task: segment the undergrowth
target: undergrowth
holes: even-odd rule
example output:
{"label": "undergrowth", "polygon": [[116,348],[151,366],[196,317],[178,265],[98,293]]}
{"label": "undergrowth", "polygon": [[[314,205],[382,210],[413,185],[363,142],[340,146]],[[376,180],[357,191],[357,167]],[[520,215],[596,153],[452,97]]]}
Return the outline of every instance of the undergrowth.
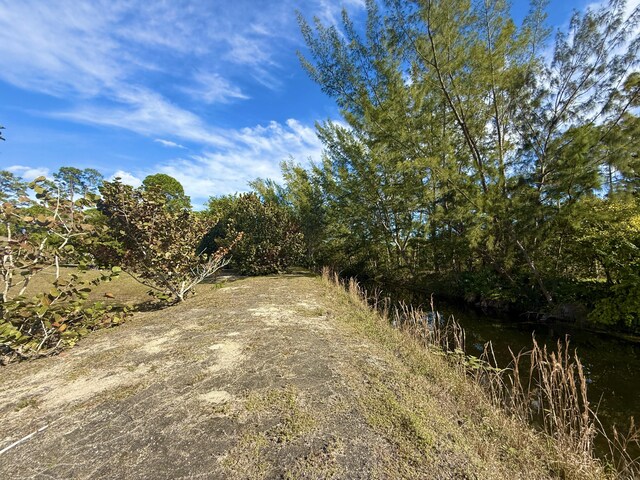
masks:
{"label": "undergrowth", "polygon": [[[542,431],[560,457],[577,459],[579,470],[592,472],[603,469],[611,478],[640,479],[640,457],[634,455],[633,451],[640,451],[640,431],[632,417],[626,431],[615,430],[608,434],[598,418],[597,411],[589,402],[587,392],[587,381],[582,364],[576,354],[571,352],[568,340],[558,342],[554,351],[539,345],[534,337],[531,350],[512,354],[510,365],[502,367],[497,364],[491,343],[485,345],[484,353],[479,357],[467,355],[464,348],[465,332],[453,317],[444,320],[431,304],[431,311],[424,311],[405,304],[393,306],[388,299],[381,299],[377,293],[372,296],[353,279],[345,281],[325,267],[322,272],[323,281],[345,289],[353,303],[376,312],[382,320],[407,334],[425,348],[446,356],[458,371],[480,385],[488,400],[524,425],[534,425]],[[609,447],[609,455],[604,459],[597,458],[594,451],[594,440],[597,435],[602,435]]]}

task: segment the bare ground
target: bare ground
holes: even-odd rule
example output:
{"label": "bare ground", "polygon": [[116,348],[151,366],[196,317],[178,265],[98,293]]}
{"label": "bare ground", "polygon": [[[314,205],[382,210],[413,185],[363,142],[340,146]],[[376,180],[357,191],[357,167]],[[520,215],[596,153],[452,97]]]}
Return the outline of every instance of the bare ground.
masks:
{"label": "bare ground", "polygon": [[372,320],[371,315],[351,304],[344,293],[311,276],[292,275],[246,279],[226,284],[223,289],[204,284],[196,298],[162,311],[140,313],[121,327],[92,334],[73,349],[58,356],[4,367],[0,371],[0,450],[43,427],[47,428],[0,455],[0,479],[44,478],[211,479],[281,478],[336,479],[394,478],[518,478],[581,477],[567,470],[559,459],[554,460],[531,432],[518,429],[483,401],[477,391],[436,354],[417,353],[392,330]]}

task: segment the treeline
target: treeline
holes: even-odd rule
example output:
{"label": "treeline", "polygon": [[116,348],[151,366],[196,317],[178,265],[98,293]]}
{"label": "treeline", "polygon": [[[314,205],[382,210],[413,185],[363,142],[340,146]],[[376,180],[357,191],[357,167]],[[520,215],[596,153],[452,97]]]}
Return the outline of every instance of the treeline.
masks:
{"label": "treeline", "polygon": [[284,186],[261,180],[254,185],[264,198],[289,208],[304,234],[307,258],[315,265],[330,265],[343,273],[389,285],[402,285],[459,298],[488,307],[580,319],[588,313],[590,321],[638,330],[640,326],[640,161],[638,157],[640,142],[638,50],[638,8],[627,17],[622,0],[572,16],[568,31],[558,32],[552,40],[545,24],[544,2],[534,1],[527,17],[518,26],[511,17],[508,2],[428,1],[386,0],[383,4],[367,1],[367,23],[362,32],[345,12],[341,28],[299,20],[310,54],[300,58],[310,75],[339,106],[345,122],[325,122],[317,127],[326,151],[321,162],[307,170],[288,163],[283,166]]}
{"label": "treeline", "polygon": [[28,183],[9,171],[0,171],[0,246],[3,255],[0,267],[0,364],[19,359],[53,353],[74,343],[89,331],[122,323],[135,306],[97,300],[91,293],[101,283],[112,281],[124,273],[146,286],[156,307],[183,301],[193,294],[198,284],[212,277],[230,262],[239,273],[252,275],[283,272],[291,265],[304,263],[304,242],[302,232],[289,209],[261,199],[254,193],[210,199],[209,209],[199,212],[193,211],[190,200],[177,180],[165,174],[147,176],[138,189],[117,180],[105,181],[97,170],[62,167],[49,178],[40,177]]}
{"label": "treeline", "polygon": [[[27,184],[9,172],[0,173],[0,241],[3,247],[0,347],[23,351],[72,342],[86,327],[118,317],[104,305],[85,306],[90,287],[77,275],[69,280],[59,276],[60,264],[75,264],[81,270],[93,266],[113,269],[101,282],[124,270],[146,285],[160,302],[183,301],[198,283],[230,262],[240,273],[263,274],[283,271],[291,265],[326,266],[366,281],[462,299],[485,307],[577,319],[640,331],[640,118],[640,76],[638,62],[640,9],[626,17],[622,0],[572,16],[568,32],[558,32],[552,42],[545,24],[544,2],[534,2],[526,19],[516,26],[506,2],[430,1],[387,0],[382,4],[368,0],[366,28],[362,31],[344,14],[342,28],[299,20],[310,54],[301,61],[311,76],[340,106],[344,121],[318,124],[318,133],[326,148],[321,162],[306,169],[292,163],[283,164],[283,185],[261,178],[252,183],[253,193],[211,199],[205,212],[194,212],[180,182],[162,173],[147,177],[140,188],[104,181],[96,170],[63,167],[52,176]],[[53,288],[31,299],[23,296],[30,279],[46,268],[56,272]]]}

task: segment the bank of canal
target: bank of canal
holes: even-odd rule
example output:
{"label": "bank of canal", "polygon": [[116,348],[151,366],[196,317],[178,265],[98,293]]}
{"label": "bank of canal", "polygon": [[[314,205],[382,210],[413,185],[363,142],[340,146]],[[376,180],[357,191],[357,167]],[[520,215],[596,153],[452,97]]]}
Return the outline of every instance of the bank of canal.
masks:
{"label": "bank of canal", "polygon": [[[466,335],[466,354],[478,356],[482,354],[485,344],[491,341],[500,367],[507,366],[511,360],[510,348],[514,353],[531,349],[533,334],[540,345],[545,344],[548,348],[555,349],[557,341],[569,338],[571,351],[576,351],[583,365],[587,377],[589,398],[592,408],[597,408],[598,417],[608,432],[614,424],[621,430],[626,431],[630,417],[634,417],[636,422],[640,421],[640,343],[625,339],[596,332],[565,324],[532,323],[512,322],[480,314],[475,311],[454,306],[441,304],[438,309],[445,315],[453,315],[464,328]],[[597,442],[598,454],[606,454],[603,442]]]}

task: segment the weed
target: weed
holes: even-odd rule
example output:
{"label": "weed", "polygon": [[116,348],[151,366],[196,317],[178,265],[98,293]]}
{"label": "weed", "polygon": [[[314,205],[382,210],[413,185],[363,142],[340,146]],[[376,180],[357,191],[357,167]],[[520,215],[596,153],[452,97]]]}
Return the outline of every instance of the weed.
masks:
{"label": "weed", "polygon": [[245,404],[245,408],[248,412],[261,415],[275,416],[279,420],[277,424],[266,433],[267,437],[273,440],[277,443],[283,443],[288,442],[312,430],[315,426],[315,422],[312,415],[299,402],[296,390],[292,387],[288,387],[283,389],[273,389],[263,393],[250,395]]}
{"label": "weed", "polygon": [[[346,290],[350,302],[364,312],[376,312],[379,318],[415,340],[423,347],[450,360],[458,372],[471,378],[480,386],[491,403],[504,409],[521,423],[539,424],[559,456],[566,458],[569,463],[558,466],[561,472],[571,463],[569,470],[599,471],[601,462],[594,456],[594,439],[597,433],[604,435],[608,442],[610,450],[609,466],[618,478],[637,478],[640,473],[640,458],[634,458],[630,453],[630,447],[640,448],[640,430],[632,421],[625,435],[615,429],[611,437],[606,435],[587,398],[587,382],[581,362],[575,353],[571,354],[568,341],[558,343],[555,351],[549,351],[546,346],[540,346],[534,339],[531,351],[512,354],[512,363],[505,369],[497,365],[490,343],[485,348],[485,353],[479,358],[464,355],[464,331],[453,318],[443,321],[433,307],[428,313],[403,304],[392,308],[389,299],[381,300],[377,293],[371,299],[365,290],[353,279],[343,282],[336,273],[324,268],[321,275],[324,282],[338,286]],[[370,422],[384,424],[389,418],[395,418],[394,423],[415,432],[417,444],[423,441],[425,446],[429,445],[429,438],[420,439],[420,425],[410,413],[398,410],[393,396],[385,395],[386,399],[369,412]],[[390,341],[377,331],[380,342],[384,344]],[[370,321],[364,328],[375,330],[375,325]],[[513,456],[517,450],[510,447],[505,452]]]}
{"label": "weed", "polygon": [[221,462],[222,465],[233,478],[253,479],[256,478],[265,478],[266,473],[272,468],[271,464],[264,459],[264,454],[268,447],[269,443],[265,436],[259,433],[246,433],[241,436],[236,445]]}
{"label": "weed", "polygon": [[40,400],[36,397],[30,397],[25,399],[21,399],[16,405],[15,409],[14,409],[16,412],[28,407],[39,408],[40,402]]}

